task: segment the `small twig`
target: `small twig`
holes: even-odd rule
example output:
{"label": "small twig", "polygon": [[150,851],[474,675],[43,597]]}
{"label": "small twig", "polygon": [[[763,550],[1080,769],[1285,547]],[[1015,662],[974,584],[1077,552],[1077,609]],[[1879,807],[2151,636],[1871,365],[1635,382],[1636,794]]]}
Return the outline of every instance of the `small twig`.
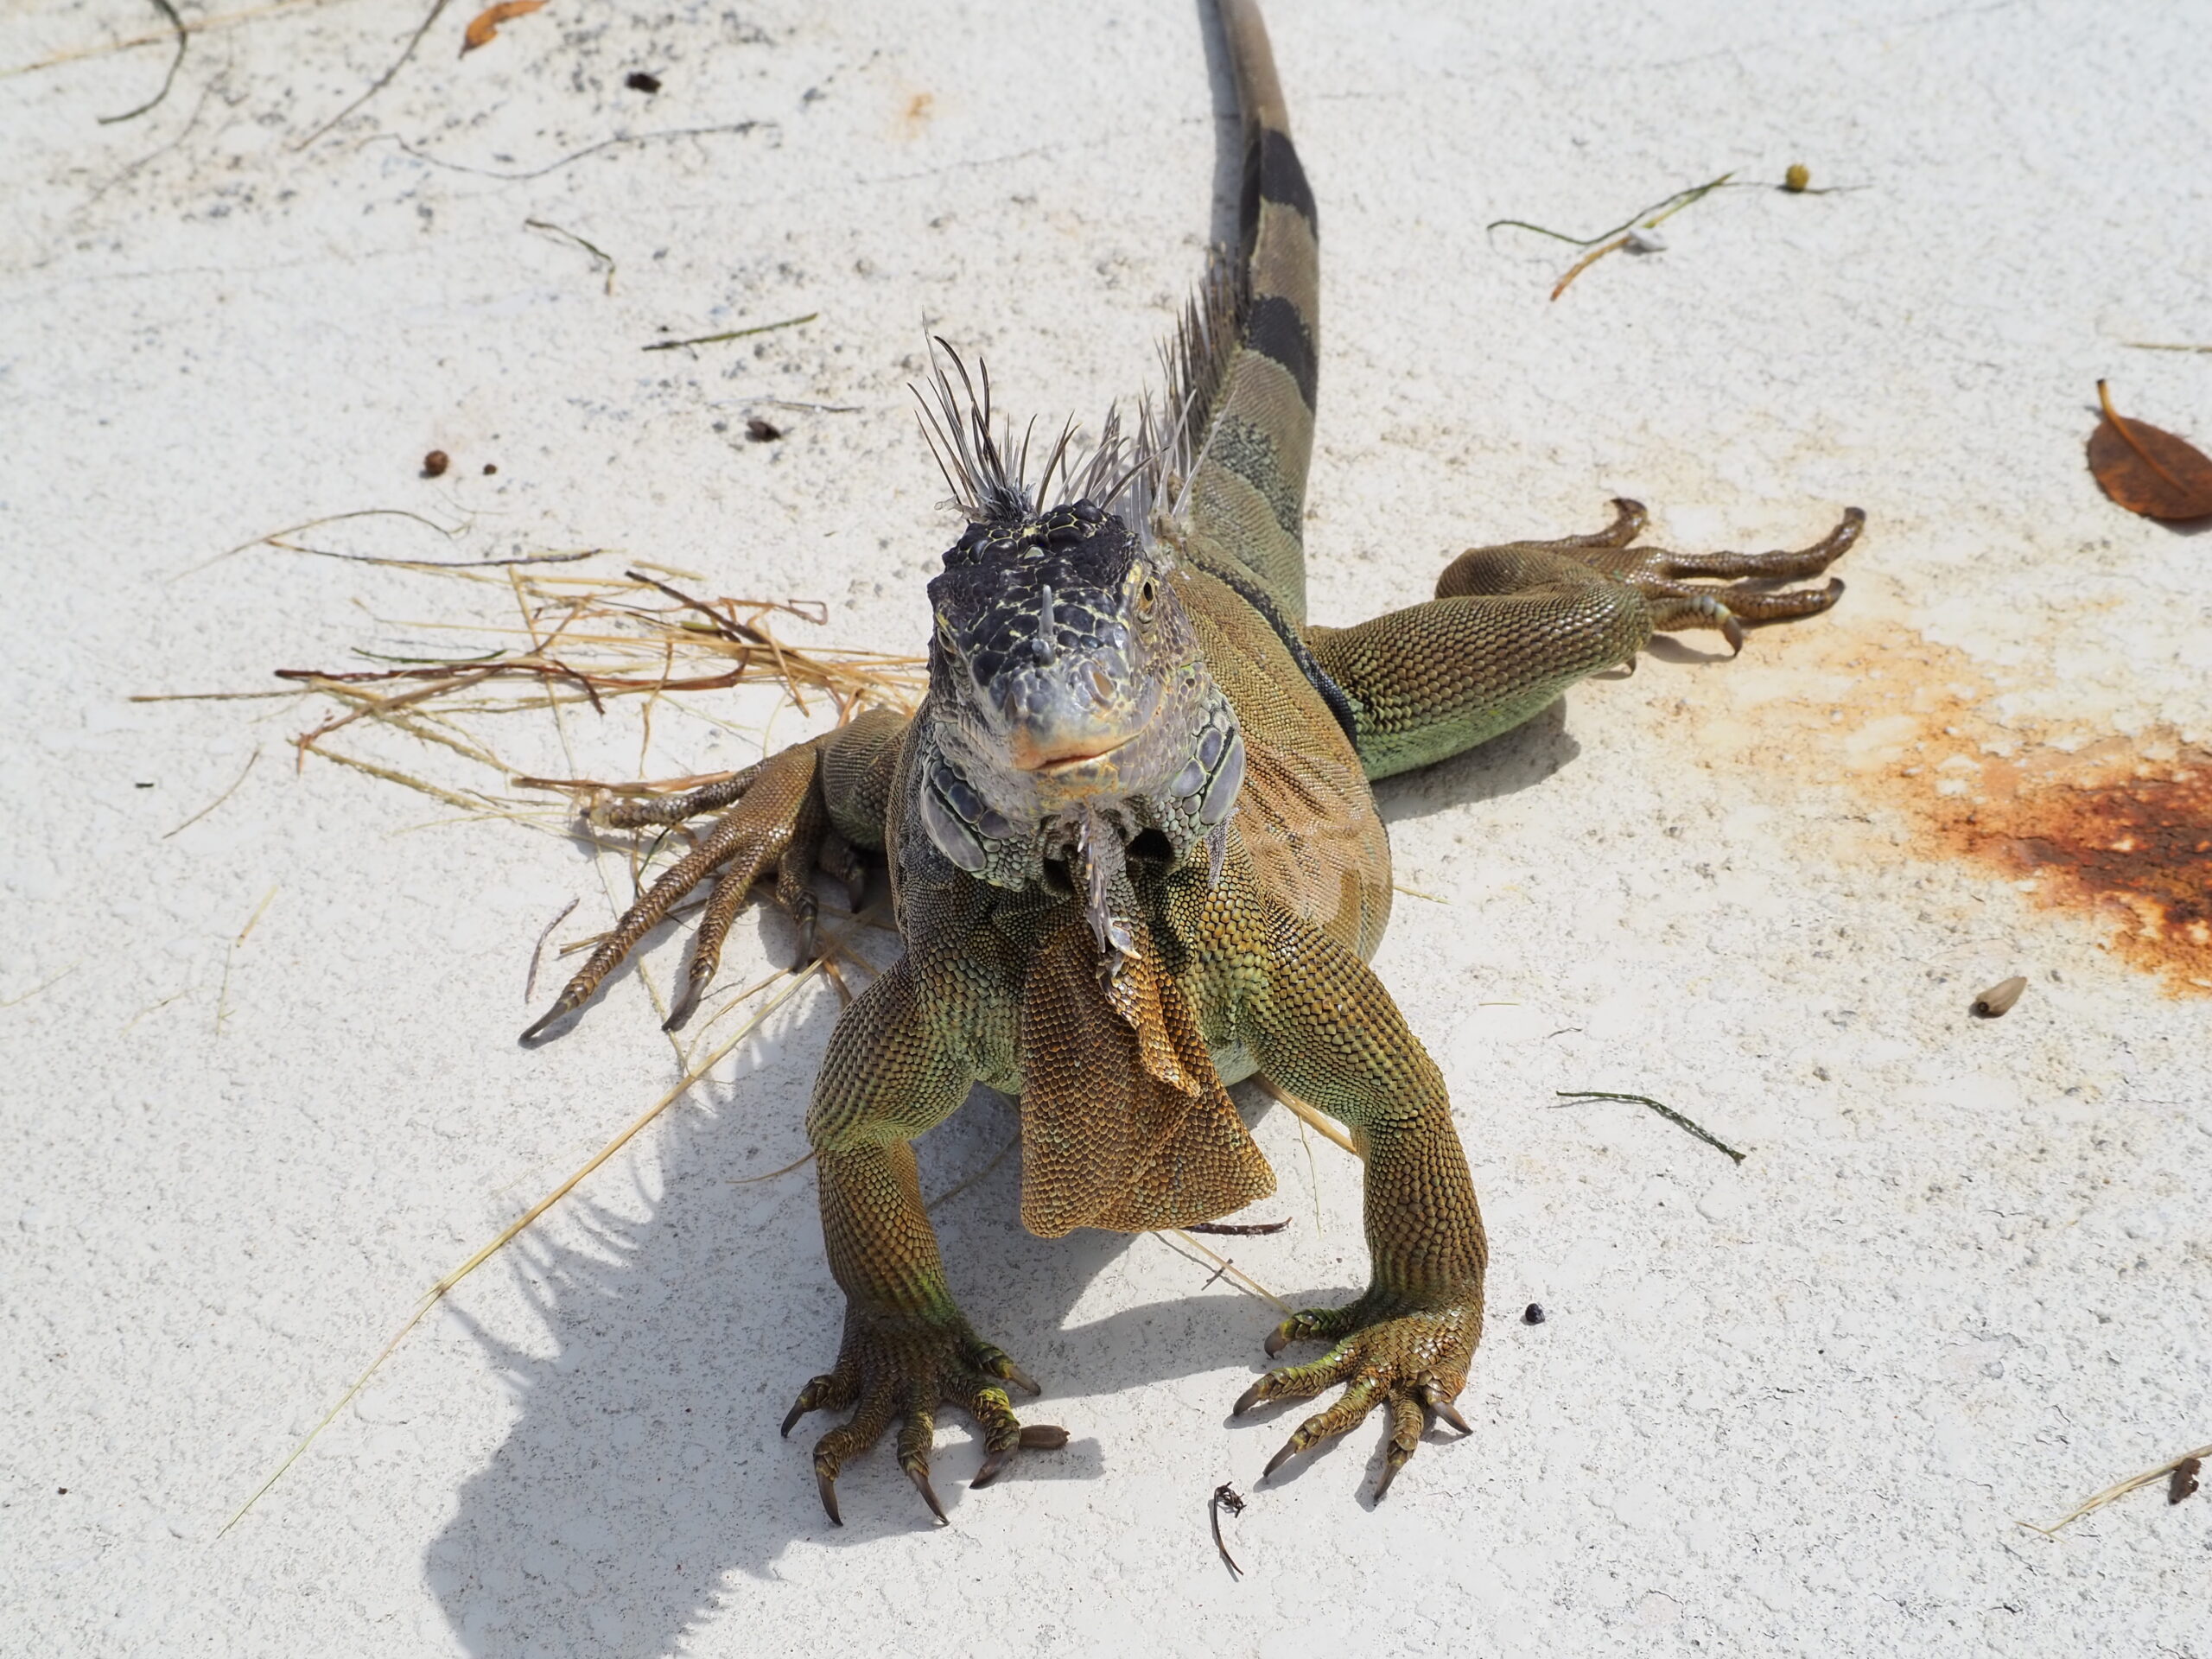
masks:
{"label": "small twig", "polygon": [[426,35],[444,10],[450,0],[434,0],[430,9],[407,42],[398,58],[360,96],[291,147],[296,151],[306,149],[361,107],[390,84],[411,57]]}
{"label": "small twig", "polygon": [[1279,1233],[1286,1230],[1289,1224],[1287,1219],[1262,1224],[1230,1224],[1214,1222],[1191,1223],[1185,1230],[1192,1233],[1218,1236],[1266,1236]]}
{"label": "small twig", "polygon": [[283,541],[273,536],[260,539],[283,550],[350,562],[395,567],[449,569],[473,569],[499,567],[573,563],[610,551],[605,547],[529,556],[470,561],[435,561],[355,554],[315,548]]}
{"label": "small twig", "polygon": [[1172,1236],[1197,1250],[1220,1270],[1216,1276],[1225,1274],[1243,1282],[1243,1287],[1268,1302],[1287,1315],[1294,1315],[1296,1311],[1245,1272],[1180,1228],[1160,1230],[1164,1236]]}
{"label": "small twig", "polygon": [[1227,1550],[1222,1534],[1219,1517],[1222,1510],[1226,1508],[1233,1516],[1241,1516],[1247,1504],[1230,1483],[1224,1483],[1214,1489],[1210,1500],[1210,1522],[1217,1552],[1236,1579],[1242,1579],[1243,1570]]}
{"label": "small twig", "polygon": [[538,936],[532,955],[525,984],[524,1001],[527,1005],[534,1000],[535,986],[541,963],[543,948],[551,933],[577,906],[579,900],[572,898],[569,904],[550,920]]}
{"label": "small twig", "polygon": [[2160,1465],[2107,1488],[2081,1503],[2063,1517],[2046,1527],[2022,1521],[2016,1523],[2047,1536],[2055,1536],[2062,1529],[2092,1512],[2140,1488],[2165,1478],[2186,1462],[2212,1458],[2212,1444],[2181,1454]]}
{"label": "small twig", "polygon": [[1658,222],[1657,219],[1646,219],[1647,214],[1659,213],[1663,218],[1727,183],[1732,177],[1732,170],[1705,184],[1677,191],[1637,211],[1619,225],[1590,237],[1578,238],[1529,222],[1515,219],[1502,219],[1490,222],[1484,226],[1486,233],[1502,227],[1520,228],[1577,246],[1587,247],[1615,238],[1641,224],[1647,227]]}
{"label": "small twig", "polygon": [[525,226],[560,236],[581,247],[593,257],[605,265],[604,294],[612,296],[617,266],[613,258],[594,244],[576,233],[554,224],[533,218],[526,218],[524,222]]}
{"label": "small twig", "polygon": [[809,323],[818,319],[819,312],[781,321],[709,335],[652,343],[640,348],[646,352],[664,351],[735,340]]}
{"label": "small twig", "polygon": [[129,121],[149,111],[167,98],[187,51],[188,34],[183,21],[169,0],[151,0],[153,3],[171,25],[175,32],[175,51],[160,88],[152,99],[137,107],[121,114],[98,118],[98,124],[113,124]]}
{"label": "small twig", "polygon": [[2198,353],[2212,353],[2212,345],[2139,342],[2136,341],[2120,341],[2120,344],[2127,348],[2156,351]]}
{"label": "small twig", "polygon": [[68,977],[82,963],[74,963],[41,984],[24,993],[0,1001],[0,1008],[12,1007],[32,999]]}
{"label": "small twig", "polygon": [[1600,1100],[1641,1104],[1726,1154],[1739,1165],[1747,1155],[1726,1145],[1689,1118],[1658,1101],[1639,1095],[1606,1091],[1579,1090],[1554,1090],[1555,1096],[1562,1099],[1584,1100]]}
{"label": "small twig", "polygon": [[227,800],[243,783],[257,761],[261,750],[257,747],[236,779],[209,804],[159,838],[165,842],[207,817]]}
{"label": "small twig", "polygon": [[628,578],[650,587],[706,618],[716,633],[726,639],[742,645],[765,645],[771,643],[769,636],[725,616],[703,601],[694,599],[668,584],[632,569],[624,572]]}
{"label": "small twig", "polygon": [[761,124],[759,121],[747,121],[696,128],[667,130],[612,137],[563,156],[543,166],[525,170],[504,172],[448,161],[418,149],[391,135],[381,134],[366,142],[391,142],[413,158],[434,167],[504,181],[524,181],[539,178],[593,155],[613,149],[666,139],[750,133]]}
{"label": "small twig", "polygon": [[387,516],[404,518],[423,524],[449,540],[461,533],[459,528],[449,529],[411,511],[395,509],[365,509],[324,516],[250,538],[196,565],[177,572],[163,580],[169,582],[198,572],[255,546],[322,525],[367,517]]}
{"label": "small twig", "polygon": [[1018,1132],[986,1165],[934,1199],[929,1201],[925,1207],[927,1211],[934,1211],[989,1175],[1020,1146],[1020,1139]]}

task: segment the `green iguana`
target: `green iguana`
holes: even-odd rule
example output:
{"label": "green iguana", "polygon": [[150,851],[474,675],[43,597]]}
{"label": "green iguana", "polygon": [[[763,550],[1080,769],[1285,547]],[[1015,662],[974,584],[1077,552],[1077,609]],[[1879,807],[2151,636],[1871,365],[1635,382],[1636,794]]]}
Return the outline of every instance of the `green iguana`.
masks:
{"label": "green iguana", "polygon": [[983,1486],[1020,1446],[1064,1444],[1065,1431],[1020,1426],[1002,1384],[1037,1387],[956,1303],[920,1196],[912,1141],[956,1111],[978,1081],[1020,1098],[1022,1221],[1033,1233],[1169,1228],[1226,1215],[1274,1191],[1274,1179],[1224,1089],[1257,1072],[1343,1122],[1363,1160],[1370,1283],[1348,1306],[1300,1311],[1268,1336],[1269,1356],[1298,1339],[1332,1344],[1319,1361],[1267,1371],[1236,1405],[1344,1391],[1298,1428],[1267,1470],[1388,1408],[1392,1427],[1378,1497],[1414,1451],[1428,1415],[1467,1430],[1455,1406],[1481,1332],[1486,1239],[1441,1075],[1369,968],[1391,906],[1390,850],[1370,782],[1462,752],[1525,721],[1586,675],[1632,660],[1656,629],[1716,628],[1740,649],[1740,624],[1805,616],[1833,605],[1841,587],[1777,591],[1771,581],[1819,574],[1857,538],[1860,513],[1802,552],[1684,556],[1634,545],[1645,513],[1628,500],[1597,534],[1468,550],[1445,569],[1433,601],[1342,629],[1306,621],[1302,513],[1313,428],[1318,334],[1317,216],[1254,0],[1218,0],[1242,118],[1243,179],[1238,247],[1217,254],[1168,352],[1165,405],[1125,440],[1113,421],[1085,459],[1062,435],[1035,476],[957,360],[935,359],[925,429],[968,524],[928,587],[934,620],[928,696],[911,720],[879,710],[689,795],[605,810],[602,823],[630,828],[728,810],[625,917],[525,1040],[577,1008],[688,890],[713,880],[672,1027],[690,1017],[748,890],[767,878],[811,955],[817,866],[853,885],[861,849],[885,854],[905,956],[849,1007],[834,1032],[808,1115],[829,1262],[849,1305],[836,1365],[805,1384],[790,1414],[851,1409],[813,1453],[822,1503],[836,1522],[836,1476],[898,1419],[899,1464],[942,1521],[929,1476],[935,1410],[956,1403],[984,1430]]}

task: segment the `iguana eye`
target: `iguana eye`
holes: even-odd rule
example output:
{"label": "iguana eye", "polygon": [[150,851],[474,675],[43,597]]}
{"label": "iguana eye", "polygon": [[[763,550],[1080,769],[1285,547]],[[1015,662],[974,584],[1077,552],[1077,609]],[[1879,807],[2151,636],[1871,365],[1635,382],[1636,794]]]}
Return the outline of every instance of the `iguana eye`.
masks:
{"label": "iguana eye", "polygon": [[1136,597],[1136,611],[1140,619],[1149,619],[1154,608],[1157,596],[1155,582],[1147,575],[1141,583]]}

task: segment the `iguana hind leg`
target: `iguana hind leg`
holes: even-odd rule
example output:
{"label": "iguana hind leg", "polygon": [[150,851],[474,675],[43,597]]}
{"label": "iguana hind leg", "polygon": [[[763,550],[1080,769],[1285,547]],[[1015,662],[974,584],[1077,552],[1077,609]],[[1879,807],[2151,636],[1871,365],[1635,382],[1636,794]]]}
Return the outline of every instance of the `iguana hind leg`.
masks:
{"label": "iguana hind leg", "polygon": [[[1309,627],[1305,633],[1314,659],[1345,694],[1355,711],[1356,741],[1367,775],[1374,779],[1433,763],[1508,731],[1551,703],[1578,679],[1633,659],[1656,631],[1710,626],[1740,647],[1741,626],[1811,614],[1833,606],[1842,589],[1839,582],[1821,589],[1776,591],[1770,583],[1819,574],[1859,537],[1865,515],[1851,508],[1835,530],[1811,548],[1775,553],[1686,555],[1632,545],[1646,523],[1642,505],[1620,499],[1613,524],[1592,534],[1470,550],[1452,562],[1438,582],[1438,599],[1343,629]],[[1697,586],[1686,578],[1745,578],[1718,586]]]}

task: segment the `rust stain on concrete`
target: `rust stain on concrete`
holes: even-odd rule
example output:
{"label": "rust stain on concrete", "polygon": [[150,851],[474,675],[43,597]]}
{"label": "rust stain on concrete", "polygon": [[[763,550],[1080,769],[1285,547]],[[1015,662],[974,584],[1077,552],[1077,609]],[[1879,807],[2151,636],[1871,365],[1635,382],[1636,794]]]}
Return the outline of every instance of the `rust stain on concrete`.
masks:
{"label": "rust stain on concrete", "polygon": [[2094,913],[2110,924],[2110,950],[2179,995],[2212,995],[2212,752],[2157,730],[2129,735],[2069,728],[2010,712],[1993,672],[1961,652],[1891,624],[1877,633],[1862,620],[1858,632],[1803,630],[1784,642],[1775,629],[1755,633],[1742,661],[1712,677],[1734,682],[1725,694],[1747,764],[1770,772],[1780,753],[1807,781],[1837,780],[1905,817],[1913,851],[1973,861],[2006,877],[2037,905]]}

